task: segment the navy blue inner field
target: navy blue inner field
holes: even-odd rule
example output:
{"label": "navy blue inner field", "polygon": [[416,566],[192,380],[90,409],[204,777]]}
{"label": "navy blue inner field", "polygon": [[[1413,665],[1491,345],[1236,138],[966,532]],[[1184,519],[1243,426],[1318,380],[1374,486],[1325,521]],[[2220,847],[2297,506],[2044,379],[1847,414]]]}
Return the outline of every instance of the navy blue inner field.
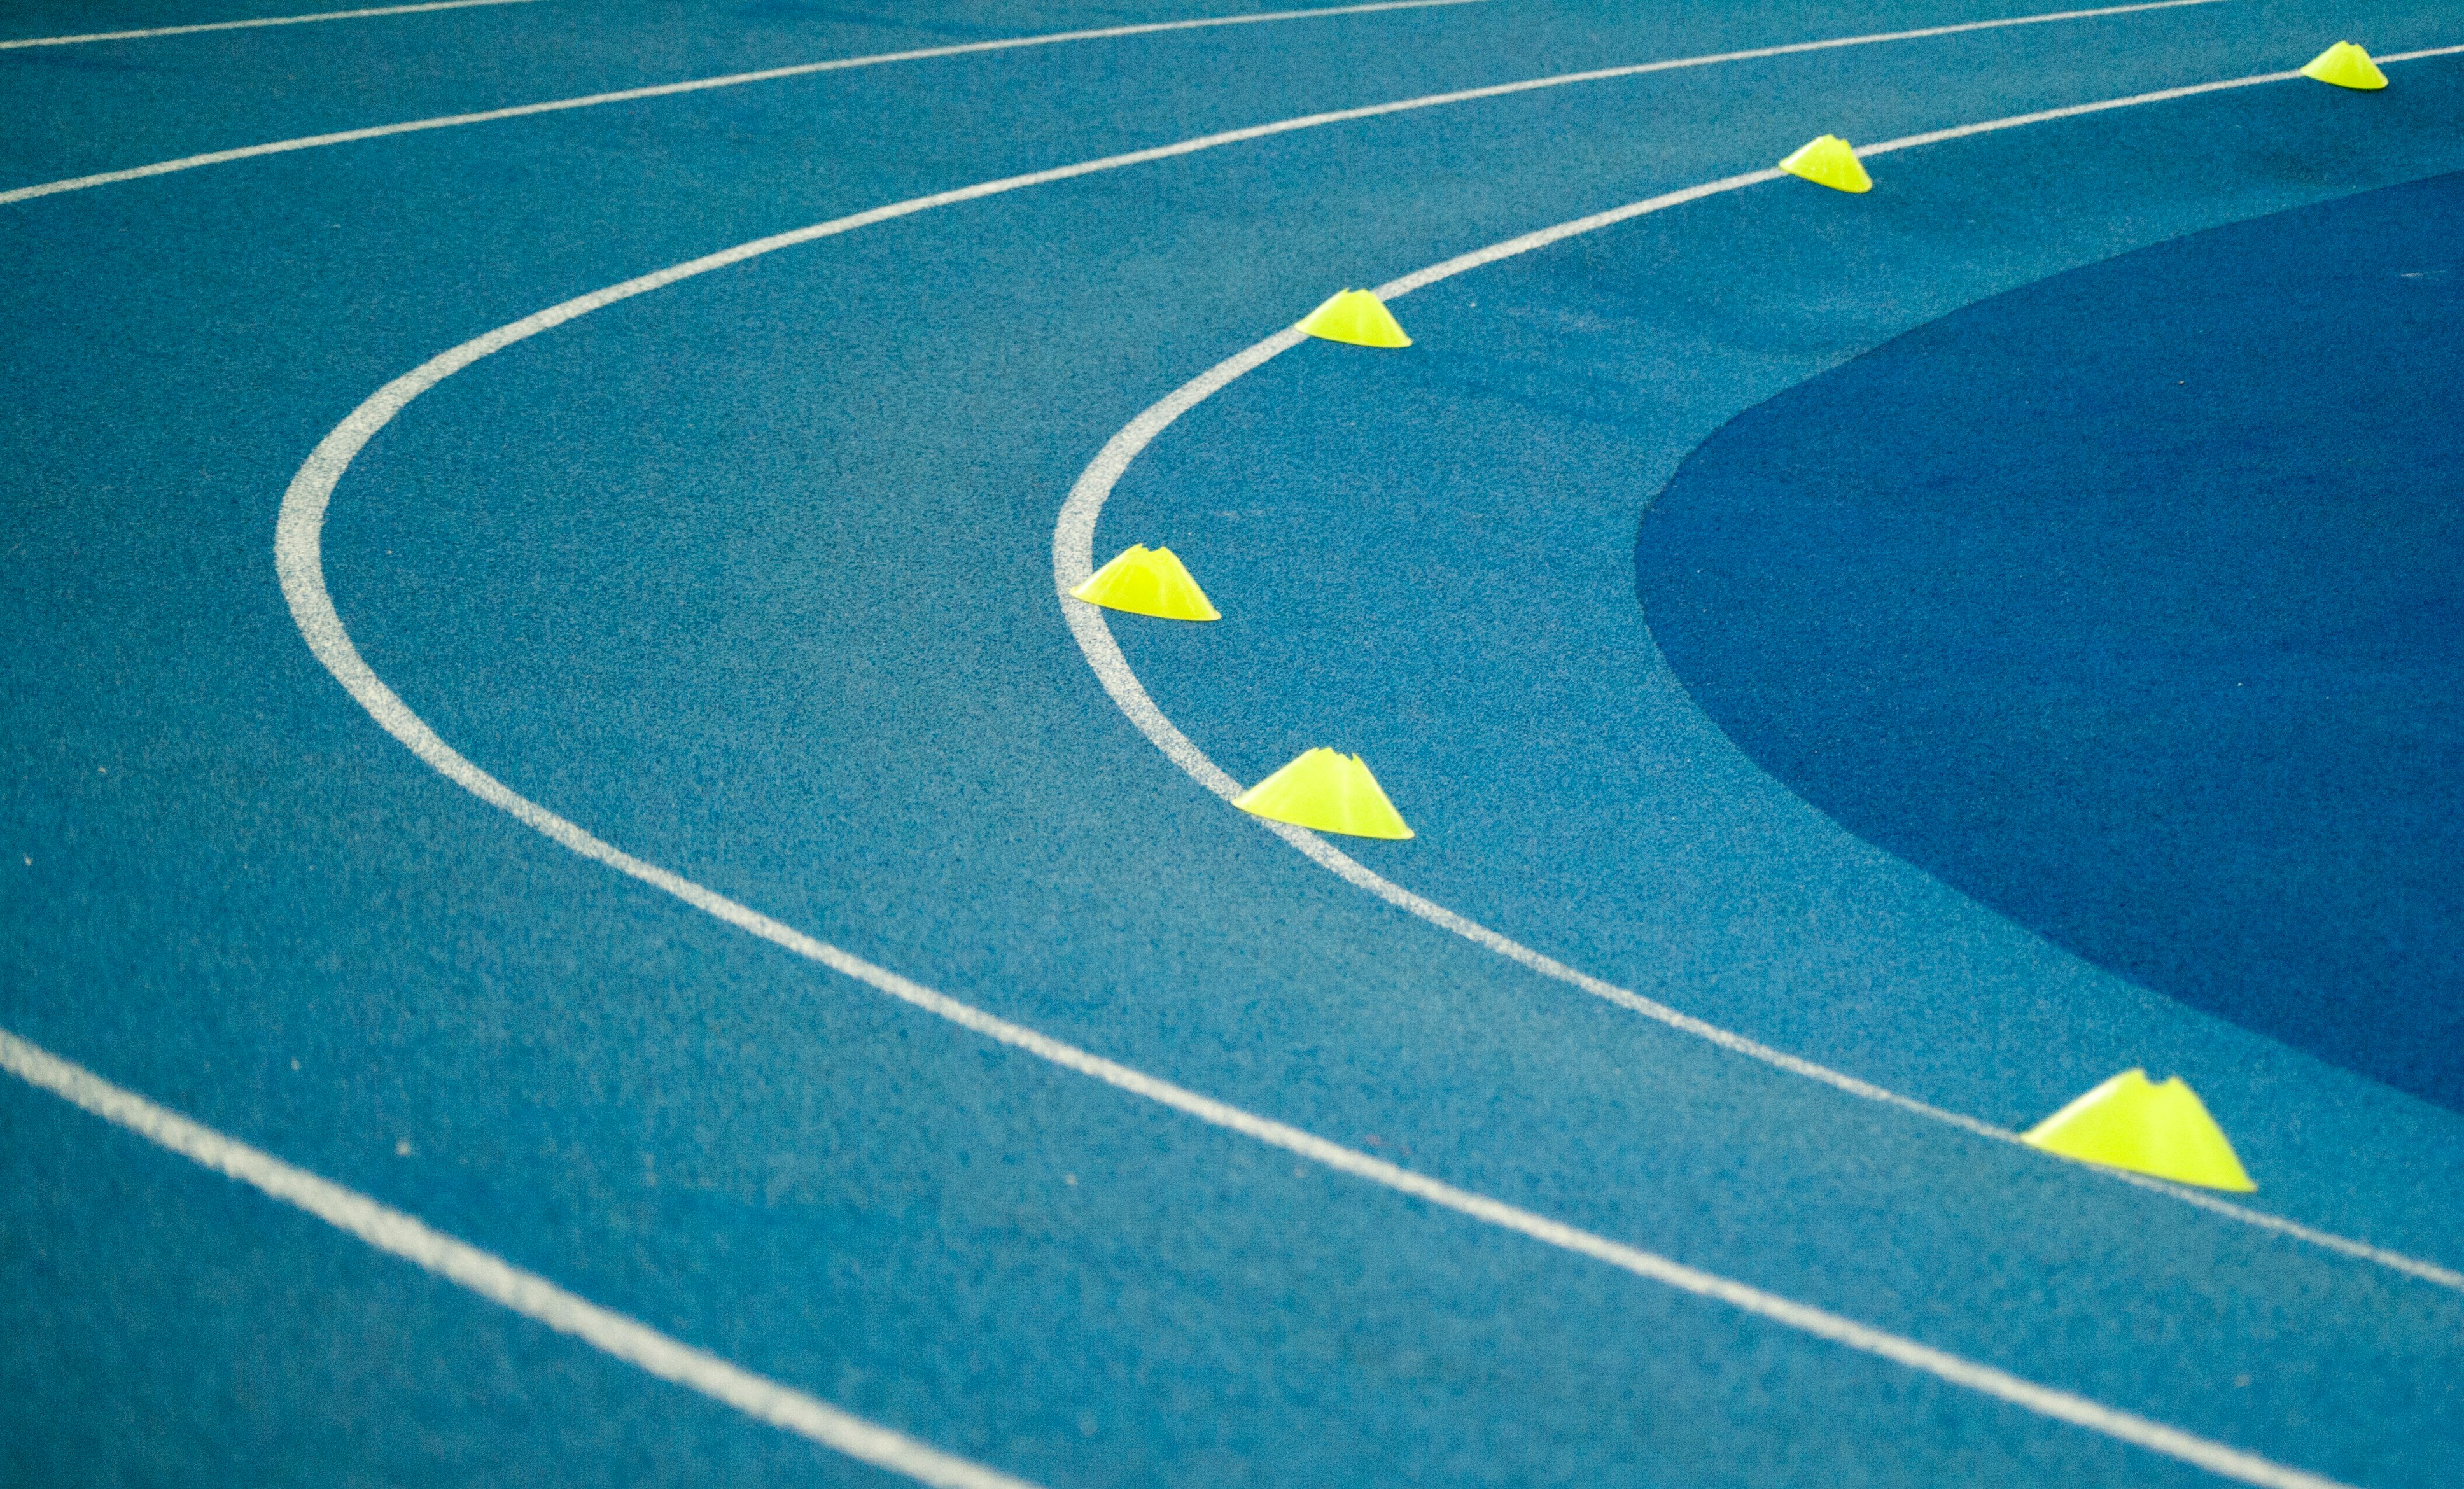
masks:
{"label": "navy blue inner field", "polygon": [[1639,592],[1657,640],[1692,693],[1742,749],[1845,827],[2077,953],[2168,996],[2443,1105],[2464,1110],[2464,178],[2448,176],[2209,231],[2057,276],[1950,315],[1746,412],[1696,451],[1640,524]]}

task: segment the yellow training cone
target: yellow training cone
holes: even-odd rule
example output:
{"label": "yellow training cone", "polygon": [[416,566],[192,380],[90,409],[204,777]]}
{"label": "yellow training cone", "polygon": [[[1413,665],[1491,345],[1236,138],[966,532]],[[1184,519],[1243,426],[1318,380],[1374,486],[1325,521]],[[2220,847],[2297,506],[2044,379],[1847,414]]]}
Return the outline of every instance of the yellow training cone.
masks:
{"label": "yellow training cone", "polygon": [[2160,1085],[2149,1082],[2143,1069],[2133,1068],[2096,1086],[2024,1134],[2024,1143],[2070,1158],[2206,1188],[2247,1193],[2257,1189],[2198,1096],[2176,1075]]}
{"label": "yellow training cone", "polygon": [[1827,133],[1813,140],[1781,161],[1778,168],[1804,179],[1843,191],[1858,193],[1869,191],[1874,184],[1847,141]]}
{"label": "yellow training cone", "polygon": [[1181,561],[1168,548],[1150,549],[1135,543],[1096,571],[1071,593],[1074,598],[1098,605],[1148,616],[1186,621],[1212,622],[1221,618]]}
{"label": "yellow training cone", "polygon": [[2347,41],[2340,40],[2316,57],[2299,71],[2304,77],[2348,89],[2372,91],[2387,87],[2387,79],[2363,48]]}
{"label": "yellow training cone", "polygon": [[1403,841],[1415,837],[1358,755],[1346,756],[1329,748],[1309,750],[1235,799],[1236,807],[1266,819],[1332,833]]}
{"label": "yellow training cone", "polygon": [[1345,343],[1382,348],[1402,348],[1413,343],[1381,300],[1370,291],[1345,289],[1319,306],[1299,323],[1299,329],[1311,336]]}

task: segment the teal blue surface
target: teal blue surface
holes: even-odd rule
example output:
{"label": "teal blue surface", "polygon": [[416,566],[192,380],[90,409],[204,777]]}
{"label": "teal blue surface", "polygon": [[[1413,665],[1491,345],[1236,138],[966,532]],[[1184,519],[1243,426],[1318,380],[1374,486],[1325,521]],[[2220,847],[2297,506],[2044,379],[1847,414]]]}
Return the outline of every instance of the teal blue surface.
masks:
{"label": "teal blue surface", "polygon": [[[2193,1484],[2205,1475],[1329,1173],[979,1040],[573,856],[429,772],[358,709],[300,643],[271,564],[275,510],[308,449],[374,388],[440,350],[567,296],[765,233],[966,183],[1290,116],[1548,73],[2012,12],[1977,4],[1631,8],[1499,1],[913,64],[305,152],[4,207],[9,533],[0,547],[0,1027],[683,1339],[944,1448],[1047,1484]],[[324,539],[334,599],[369,662],[456,750],[621,847],[1007,1018],[1474,1190],[2356,1485],[2441,1485],[2464,1457],[2464,1297],[1773,1072],[1554,984],[1360,895],[1194,785],[1126,724],[1087,670],[1050,593],[1051,523],[1078,471],[1139,409],[1325,297],[1535,227],[1762,164],[1823,129],[1859,140],[2294,65],[2341,33],[2384,52],[2464,41],[2445,7],[2231,4],[1667,73],[1313,131],[921,214],[680,284],[517,345],[421,398],[342,478]],[[1318,742],[1364,751],[1420,838],[1361,849],[1377,869],[1551,953],[1745,1033],[1962,1112],[2022,1125],[2125,1063],[2183,1071],[2225,1121],[2277,1215],[2464,1264],[2464,1119],[2111,975],[1842,831],[1738,753],[1667,670],[1634,602],[1637,524],[1684,455],[1743,409],[1992,293],[2207,228],[2464,168],[2464,59],[2399,64],[2384,95],[2279,84],[1881,158],[1863,199],[1782,181],[1497,265],[1397,302],[1411,352],[1304,345],[1192,413],[1130,471],[1096,540],[1173,545],[1227,616],[1212,627],[1115,626],[1158,703],[1244,779]],[[14,1083],[0,1084],[0,1478],[32,1483],[892,1481],[556,1337]],[[1162,17],[1057,5],[891,18],[810,7],[545,4],[1,55],[9,185],[348,124],[992,34]]]}

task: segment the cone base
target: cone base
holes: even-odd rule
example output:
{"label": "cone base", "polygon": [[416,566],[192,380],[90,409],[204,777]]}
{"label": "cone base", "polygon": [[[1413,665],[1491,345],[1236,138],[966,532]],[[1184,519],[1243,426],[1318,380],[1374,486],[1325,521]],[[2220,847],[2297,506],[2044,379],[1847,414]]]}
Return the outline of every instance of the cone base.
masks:
{"label": "cone base", "polygon": [[1779,162],[1778,169],[1837,190],[1852,193],[1862,193],[1871,190],[1873,182],[1848,142],[1838,136],[1825,134],[1808,142]]}
{"label": "cone base", "polygon": [[1262,818],[1329,833],[1386,840],[1408,840],[1415,837],[1358,755],[1345,756],[1329,748],[1310,749],[1235,799],[1234,806]]}
{"label": "cone base", "polygon": [[1169,548],[1149,549],[1134,543],[1069,592],[1073,598],[1104,607],[1155,618],[1195,622],[1213,622],[1221,618],[1187,569]]}
{"label": "cone base", "polygon": [[2303,77],[2332,85],[2357,91],[2376,91],[2387,87],[2387,79],[2364,48],[2346,41],[2338,41],[2300,70]]}
{"label": "cone base", "polygon": [[1412,341],[1380,299],[1371,291],[1347,289],[1331,297],[1300,321],[1297,328],[1309,336],[1337,342],[1385,349],[1397,349],[1410,346]]}
{"label": "cone base", "polygon": [[2230,1144],[2195,1093],[2176,1075],[2160,1085],[2148,1081],[2144,1070],[2134,1068],[2104,1082],[2022,1135],[2023,1143],[2060,1156],[2189,1185],[2234,1193],[2253,1193],[2256,1189]]}

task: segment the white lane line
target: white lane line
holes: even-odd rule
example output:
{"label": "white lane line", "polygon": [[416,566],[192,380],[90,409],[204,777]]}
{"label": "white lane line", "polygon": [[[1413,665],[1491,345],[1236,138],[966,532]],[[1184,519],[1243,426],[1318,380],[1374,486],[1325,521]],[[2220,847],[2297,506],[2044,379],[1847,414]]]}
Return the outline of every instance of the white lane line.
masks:
{"label": "white lane line", "polygon": [[[149,164],[0,191],[0,206],[38,197],[255,158],[400,135],[897,63],[1148,34],[1475,4],[1484,0],[1378,0],[1373,3],[1099,28],[847,57],[328,133],[177,158]],[[2210,0],[2176,0],[2180,3],[2213,3]]]}
{"label": "white lane line", "polygon": [[[1197,1119],[1369,1182],[2021,1408],[2246,1483],[2276,1489],[2330,1489],[2336,1481],[2025,1378],[1455,1187],[1194,1092],[989,1014],[801,931],[705,887],[623,851],[504,785],[449,746],[379,678],[359,654],[334,606],[321,571],[321,531],[335,487],[365,443],[423,391],[492,353],[603,306],[759,254],[938,206],[1302,126],[1288,121],[914,199],[746,244],[569,300],[449,350],[378,390],[321,439],[287,487],[277,520],[275,558],[280,583],[300,634],[318,659],[374,719],[439,775],[580,856],[603,864],[765,941],[972,1032]],[[1309,117],[1323,122],[1396,111],[1381,108]],[[1494,95],[1495,89],[1419,102]]]}
{"label": "white lane line", "polygon": [[424,3],[304,14],[79,34],[0,40],[0,50],[148,38],[239,30],[528,3],[534,0],[429,0]]}
{"label": "white lane line", "polygon": [[429,1272],[645,1371],[862,1461],[942,1489],[1036,1489],[1028,1482],[939,1450],[749,1370],[589,1301],[383,1203],[290,1164],[130,1092],[7,1031],[0,1029],[0,1069],[173,1153],[234,1179]]}
{"label": "white lane line", "polygon": [[[1105,502],[1130,465],[1162,430],[1203,400],[1305,339],[1296,329],[1285,328],[1203,373],[1145,410],[1112,437],[1081,474],[1059,514],[1053,540],[1054,578],[1064,614],[1091,669],[1129,721],[1173,762],[1207,790],[1230,802],[1246,788],[1220,768],[1155,704],[1119,649],[1102,608],[1078,602],[1068,594],[1091,573],[1094,530]],[[1562,963],[1378,875],[1312,831],[1243,814],[1338,877],[1400,909],[1543,975],[1760,1062],[1984,1138],[2017,1145],[2017,1132],[1920,1101],[1755,1040]],[[1476,268],[1646,214],[1778,179],[1783,172],[1766,168],[1689,187],[1523,235],[1429,267],[1377,287],[1381,297],[1392,298]],[[2464,1272],[2233,1203],[2205,1193],[2116,1170],[2086,1170],[2249,1225],[2464,1293]],[[1867,156],[2101,112],[2294,79],[2300,74],[2283,71],[2014,116],[1886,141],[1857,151]],[[2393,63],[2464,53],[2464,46],[2399,53],[2377,60]]]}
{"label": "white lane line", "polygon": [[276,552],[282,585],[301,632],[321,662],[382,726],[447,778],[582,857],[603,864],[767,942],[978,1035],[1194,1118],[1362,1180],[1849,1348],[1886,1360],[2038,1414],[2123,1441],[2241,1482],[2277,1489],[2348,1489],[2332,1480],[1855,1321],[1451,1185],[1156,1078],[977,1008],[790,927],[700,885],[625,852],[515,792],[451,748],[365,666],[333,607],[321,571],[321,524],[336,481],[373,428],[352,428],[346,420],[303,466],[285,496]]}
{"label": "white lane line", "polygon": [[[376,1247],[651,1373],[869,1463],[947,1489],[1034,1489],[1024,1481],[941,1452],[651,1329],[354,1191],[343,1188],[138,1096],[1,1029],[0,1069],[169,1150],[294,1206]],[[2342,1483],[2020,1377],[1495,1201],[1202,1096],[994,1018],[736,907],[766,938],[817,960],[853,962],[885,991],[1008,1045],[1338,1171],[1814,1336],[2239,1481],[2273,1489],[2352,1489]]]}
{"label": "white lane line", "polygon": [[[1101,38],[1476,3],[1480,0],[1387,0],[1383,3],[1128,26],[1000,40],[825,61],[304,137],[174,159],[149,164],[0,191],[0,206],[30,199],[259,157],[390,136],[886,64]],[[2139,3],[1804,42],[1552,77],[1311,118],[1288,128],[1531,90],[1735,61],[1973,32],[2215,4],[2224,0],[2147,0]],[[1211,138],[1215,143],[1254,136],[1237,134]]]}

